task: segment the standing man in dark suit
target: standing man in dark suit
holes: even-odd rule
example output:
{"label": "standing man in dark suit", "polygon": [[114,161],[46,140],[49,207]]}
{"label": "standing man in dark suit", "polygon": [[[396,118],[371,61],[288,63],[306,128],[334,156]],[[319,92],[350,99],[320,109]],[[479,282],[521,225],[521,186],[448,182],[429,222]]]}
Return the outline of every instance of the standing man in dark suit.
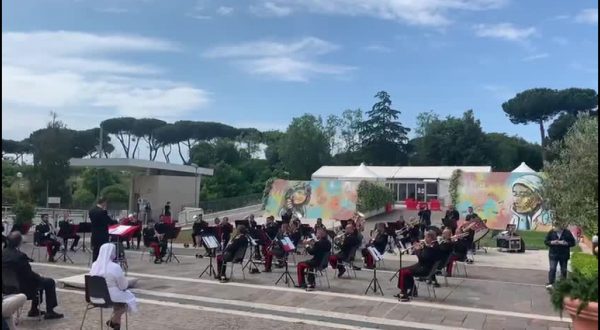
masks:
{"label": "standing man in dark suit", "polygon": [[549,261],[550,265],[549,276],[549,281],[546,287],[550,290],[555,282],[557,266],[560,264],[561,278],[564,279],[567,275],[567,266],[570,255],[570,248],[576,246],[576,240],[570,231],[564,225],[556,224],[554,228],[547,233],[545,240],[545,245],[549,247]]}
{"label": "standing man in dark suit", "polygon": [[456,210],[454,205],[450,205],[447,210],[443,219],[442,220],[443,225],[451,230],[453,236],[456,232],[457,227],[458,229],[458,223],[460,216],[459,212]]}
{"label": "standing man in dark suit", "polygon": [[93,250],[93,261],[96,261],[99,253],[100,248],[104,243],[108,243],[109,241],[108,227],[112,220],[109,216],[106,209],[107,207],[107,201],[105,197],[100,197],[98,201],[96,206],[89,211],[89,216],[91,224],[91,242]]}

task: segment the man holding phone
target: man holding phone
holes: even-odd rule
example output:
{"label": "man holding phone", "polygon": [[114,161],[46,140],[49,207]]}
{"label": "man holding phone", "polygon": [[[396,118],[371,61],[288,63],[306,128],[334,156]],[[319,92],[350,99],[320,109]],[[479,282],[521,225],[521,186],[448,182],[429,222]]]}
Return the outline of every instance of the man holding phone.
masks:
{"label": "man holding phone", "polygon": [[547,233],[545,240],[545,245],[549,247],[549,261],[550,265],[549,276],[549,281],[545,288],[551,289],[555,281],[557,266],[560,265],[561,277],[563,280],[567,275],[567,266],[570,255],[570,248],[576,245],[576,240],[570,231],[563,224],[555,224],[554,228]]}

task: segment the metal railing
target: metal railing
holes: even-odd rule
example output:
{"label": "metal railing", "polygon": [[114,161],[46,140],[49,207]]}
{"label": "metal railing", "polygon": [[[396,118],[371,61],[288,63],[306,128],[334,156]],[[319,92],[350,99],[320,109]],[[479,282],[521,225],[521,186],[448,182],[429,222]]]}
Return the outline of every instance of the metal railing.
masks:
{"label": "metal railing", "polygon": [[205,214],[214,213],[227,210],[234,209],[257,204],[260,204],[262,199],[262,193],[255,193],[257,194],[252,194],[227,198],[213,200],[207,201],[201,201],[198,206],[203,209]]}

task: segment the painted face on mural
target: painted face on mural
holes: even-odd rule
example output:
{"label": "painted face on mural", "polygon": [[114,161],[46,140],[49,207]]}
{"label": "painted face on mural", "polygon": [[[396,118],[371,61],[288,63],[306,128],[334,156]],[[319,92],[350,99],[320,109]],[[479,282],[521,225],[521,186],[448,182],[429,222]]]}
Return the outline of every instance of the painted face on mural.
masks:
{"label": "painted face on mural", "polygon": [[294,205],[300,205],[304,204],[307,199],[307,194],[305,190],[297,190],[292,194],[291,198]]}
{"label": "painted face on mural", "polygon": [[523,213],[531,213],[537,209],[541,204],[542,201],[539,195],[534,192],[533,190],[526,186],[521,184],[515,184],[512,189],[512,193],[514,198],[514,208],[516,212]]}

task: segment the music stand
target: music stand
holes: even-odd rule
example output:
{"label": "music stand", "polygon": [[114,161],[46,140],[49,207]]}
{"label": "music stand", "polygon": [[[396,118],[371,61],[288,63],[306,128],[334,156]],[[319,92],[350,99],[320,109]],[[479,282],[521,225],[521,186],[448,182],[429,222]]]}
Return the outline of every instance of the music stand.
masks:
{"label": "music stand", "polygon": [[235,220],[234,223],[236,228],[241,225],[245,226],[248,229],[250,229],[250,221],[248,220]]}
{"label": "music stand", "polygon": [[365,291],[365,296],[372,287],[374,293],[378,293],[377,292],[378,289],[382,296],[384,295],[384,294],[378,279],[377,278],[376,273],[377,265],[377,261],[379,261],[383,260],[383,256],[372,246],[371,246],[367,248],[368,253],[370,253],[373,258],[375,262],[375,264],[373,270],[373,277],[369,285]]}
{"label": "music stand", "polygon": [[289,271],[288,262],[288,257],[289,253],[294,251],[295,250],[295,246],[294,245],[289,238],[290,237],[285,237],[281,240],[285,252],[283,260],[284,262],[284,271],[278,279],[275,284],[276,286],[283,278],[285,283],[289,288],[289,280],[295,287],[295,283]]}
{"label": "music stand", "polygon": [[201,278],[207,271],[209,276],[217,277],[217,273],[213,264],[213,259],[216,254],[216,250],[219,246],[219,243],[214,235],[210,234],[211,235],[201,236],[201,237],[205,247],[210,250],[209,255],[209,265],[206,266],[204,270],[200,273],[199,278]]}
{"label": "music stand", "polygon": [[390,282],[395,278],[399,276],[400,269],[402,268],[402,256],[404,252],[405,248],[404,244],[402,242],[402,238],[400,238],[396,237],[396,244],[399,250],[399,267],[398,271],[396,271],[394,275],[390,278]]}
{"label": "music stand", "polygon": [[[250,245],[251,249],[250,250],[250,256],[247,261],[245,265],[243,265],[242,270],[242,271],[246,269],[251,263],[253,267],[254,265],[254,269],[258,269],[258,267],[254,260],[254,256],[256,252],[256,249],[259,249],[257,239],[253,238],[252,236],[248,237],[248,241]],[[248,268],[251,269],[253,268]]]}
{"label": "music stand", "polygon": [[86,247],[86,233],[91,233],[91,223],[87,221],[87,217],[85,221],[78,224],[77,232],[83,234],[82,240],[82,244],[81,249],[83,252],[87,252],[91,253],[92,251]]}
{"label": "music stand", "polygon": [[180,262],[179,260],[173,251],[173,240],[177,238],[180,232],[182,227],[172,227],[166,232],[165,237],[169,242],[169,249],[168,255],[165,261],[167,263],[173,260],[174,258],[179,264]]}

